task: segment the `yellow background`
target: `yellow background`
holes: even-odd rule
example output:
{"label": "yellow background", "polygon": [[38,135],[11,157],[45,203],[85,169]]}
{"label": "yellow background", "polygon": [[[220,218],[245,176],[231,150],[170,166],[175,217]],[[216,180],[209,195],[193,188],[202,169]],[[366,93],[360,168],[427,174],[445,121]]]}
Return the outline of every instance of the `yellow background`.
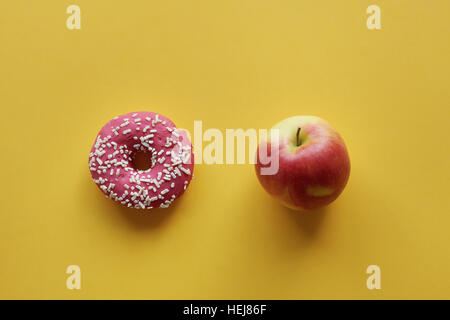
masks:
{"label": "yellow background", "polygon": [[[280,0],[108,1],[14,1],[0,3],[0,99],[1,111],[0,298],[136,298],[155,299],[240,298],[257,299],[350,298],[377,299],[408,298],[450,298],[450,172],[449,168],[450,48],[450,1],[373,0],[321,1]],[[196,165],[195,178],[187,192],[173,207],[143,216],[118,206],[104,197],[91,180],[88,165],[88,154],[98,130],[115,115],[143,109],[159,112],[173,119],[177,126],[193,130],[193,120],[203,120],[203,128],[267,128],[287,117],[300,114],[313,114],[327,119],[344,137],[351,157],[352,171],[347,188],[337,200],[325,210],[311,214],[295,213],[281,207],[261,189],[251,165]],[[66,289],[66,267],[72,263],[81,266],[82,290]],[[81,30],[66,29],[66,7],[74,2],[81,7]],[[382,29],[371,31],[366,28],[366,8],[371,4],[380,5]],[[382,290],[366,289],[366,267],[372,264],[380,265]]]}

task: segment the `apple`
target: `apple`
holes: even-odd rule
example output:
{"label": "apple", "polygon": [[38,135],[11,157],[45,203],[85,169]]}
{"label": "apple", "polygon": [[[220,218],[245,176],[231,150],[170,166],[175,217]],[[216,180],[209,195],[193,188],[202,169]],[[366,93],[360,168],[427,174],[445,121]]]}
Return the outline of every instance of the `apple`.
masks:
{"label": "apple", "polygon": [[[265,190],[287,207],[295,210],[306,211],[318,209],[331,203],[340,195],[347,183],[350,172],[350,159],[344,141],[337,131],[327,121],[315,116],[294,116],[277,123],[272,129],[278,130],[278,138],[274,139],[271,135],[259,144],[256,156],[255,168],[258,179]],[[278,170],[272,174],[262,174],[262,168],[267,167],[268,159],[273,160],[276,156],[278,160]],[[261,154],[260,150],[264,147],[266,151]]]}

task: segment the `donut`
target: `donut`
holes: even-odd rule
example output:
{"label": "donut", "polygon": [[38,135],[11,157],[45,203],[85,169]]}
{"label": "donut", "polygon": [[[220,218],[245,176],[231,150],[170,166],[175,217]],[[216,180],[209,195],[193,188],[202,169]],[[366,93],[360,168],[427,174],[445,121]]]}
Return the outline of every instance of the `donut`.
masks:
{"label": "donut", "polygon": [[[173,122],[165,116],[152,112],[141,111],[126,114],[116,117],[103,126],[96,138],[89,155],[89,167],[93,181],[107,197],[114,200],[127,207],[139,209],[166,208],[176,199],[183,194],[193,177],[193,170],[194,166],[192,146],[186,131],[177,129]],[[138,170],[133,162],[137,152],[148,152],[151,164],[147,170]]]}

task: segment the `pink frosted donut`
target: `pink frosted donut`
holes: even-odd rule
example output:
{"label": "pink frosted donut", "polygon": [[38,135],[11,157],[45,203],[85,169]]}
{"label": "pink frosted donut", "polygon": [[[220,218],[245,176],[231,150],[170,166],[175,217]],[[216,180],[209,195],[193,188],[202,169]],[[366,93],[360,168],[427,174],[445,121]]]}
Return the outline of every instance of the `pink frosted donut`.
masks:
{"label": "pink frosted donut", "polygon": [[[166,208],[178,197],[184,193],[193,176],[193,156],[192,145],[185,131],[177,129],[171,120],[157,113],[141,111],[122,115],[111,120],[101,129],[89,154],[89,166],[93,180],[106,196],[128,207],[133,207],[139,209],[150,209],[156,207]],[[133,164],[134,155],[139,151],[149,152],[151,156],[151,167],[146,170],[138,170]]]}

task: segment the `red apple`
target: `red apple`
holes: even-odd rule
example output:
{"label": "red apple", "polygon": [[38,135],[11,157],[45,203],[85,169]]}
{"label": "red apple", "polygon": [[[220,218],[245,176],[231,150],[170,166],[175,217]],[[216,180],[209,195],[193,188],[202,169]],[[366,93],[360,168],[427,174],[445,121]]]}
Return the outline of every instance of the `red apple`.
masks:
{"label": "red apple", "polygon": [[[337,198],[346,186],[350,172],[350,161],[344,141],[336,130],[324,120],[315,116],[294,116],[277,123],[272,129],[278,129],[278,139],[270,135],[267,139],[259,144],[255,164],[256,173],[261,184],[266,191],[291,209],[300,210],[314,210],[329,204]],[[278,159],[278,170],[273,170],[269,174],[263,170],[269,166],[269,162],[273,162]]]}

